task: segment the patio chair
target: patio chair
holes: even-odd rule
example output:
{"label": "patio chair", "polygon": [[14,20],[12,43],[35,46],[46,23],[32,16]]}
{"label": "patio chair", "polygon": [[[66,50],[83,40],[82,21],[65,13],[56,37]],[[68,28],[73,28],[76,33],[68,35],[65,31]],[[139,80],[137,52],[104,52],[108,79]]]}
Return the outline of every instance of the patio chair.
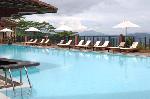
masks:
{"label": "patio chair", "polygon": [[93,46],[93,50],[94,52],[94,48],[100,45],[101,41],[96,41],[96,42]]}
{"label": "patio chair", "polygon": [[38,43],[36,44],[38,45],[42,45],[44,43],[45,39],[43,39]]}
{"label": "patio chair", "polygon": [[96,47],[100,45],[101,41],[96,41],[96,42],[93,47]]}
{"label": "patio chair", "polygon": [[26,44],[26,43],[34,41],[32,40],[34,39],[30,39],[30,40],[26,42],[22,42],[22,44]]}
{"label": "patio chair", "polygon": [[120,42],[119,46],[115,47],[108,47],[108,51],[111,50],[112,50],[113,52],[121,49],[119,48],[123,48],[125,46],[125,42]]}
{"label": "patio chair", "polygon": [[120,48],[120,51],[125,51],[130,52],[137,51],[138,50],[137,45],[138,47],[138,42],[133,42],[131,46],[128,48]]}
{"label": "patio chair", "polygon": [[32,39],[31,39],[27,42],[32,42],[34,40]]}
{"label": "patio chair", "polygon": [[50,41],[48,38],[43,44],[44,45],[48,46],[48,45]]}
{"label": "patio chair", "polygon": [[84,40],[80,40],[80,42],[76,45],[74,46],[77,47],[83,46]]}
{"label": "patio chair", "polygon": [[80,45],[77,47],[82,48],[88,49],[86,48],[90,47],[91,40],[88,40],[84,45]]}
{"label": "patio chair", "polygon": [[59,45],[64,43],[64,40],[62,40],[56,45],[60,46]]}
{"label": "patio chair", "polygon": [[85,48],[91,47],[90,46],[91,40],[88,40],[85,45],[82,46]]}
{"label": "patio chair", "polygon": [[109,41],[106,41],[102,44],[104,45],[99,46],[101,45],[98,46],[94,46],[94,48],[104,49],[108,47],[109,43]]}
{"label": "patio chair", "polygon": [[70,48],[72,41],[73,40],[69,40],[67,43],[63,44],[59,44],[58,46],[61,47],[69,47]]}
{"label": "patio chair", "polygon": [[30,42],[26,42],[26,44],[33,45],[37,43],[38,39],[33,40],[35,41]]}

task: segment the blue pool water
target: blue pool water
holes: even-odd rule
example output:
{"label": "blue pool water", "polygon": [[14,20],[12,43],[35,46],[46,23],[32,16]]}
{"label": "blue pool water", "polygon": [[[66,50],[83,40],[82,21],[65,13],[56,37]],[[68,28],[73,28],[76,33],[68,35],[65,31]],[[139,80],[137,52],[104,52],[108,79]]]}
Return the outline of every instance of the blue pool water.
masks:
{"label": "blue pool water", "polygon": [[[150,99],[150,58],[146,57],[139,57],[122,55],[118,55],[107,53],[85,52],[78,51],[74,51],[59,49],[47,49],[32,47],[18,46],[12,45],[14,46],[8,46],[4,45],[0,47],[0,56],[3,57],[17,59],[32,61],[40,62],[40,66],[35,68],[29,68],[29,76],[31,80],[33,87],[31,95],[18,95],[15,97],[10,95],[11,99]],[[18,72],[14,71],[12,76],[18,79],[19,77]],[[25,75],[24,76],[24,80],[27,81]],[[6,94],[5,90],[3,93]],[[9,92],[12,93],[12,91]]]}

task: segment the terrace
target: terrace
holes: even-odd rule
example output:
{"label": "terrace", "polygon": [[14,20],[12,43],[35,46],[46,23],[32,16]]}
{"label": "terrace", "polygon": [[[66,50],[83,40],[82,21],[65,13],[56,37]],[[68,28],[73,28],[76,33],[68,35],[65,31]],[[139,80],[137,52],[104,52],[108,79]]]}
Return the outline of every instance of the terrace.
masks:
{"label": "terrace", "polygon": [[[49,99],[53,98],[58,99],[100,99],[129,99],[136,98],[145,99],[150,98],[149,92],[150,90],[149,84],[150,82],[147,75],[150,75],[149,65],[150,59],[150,37],[145,36],[138,38],[134,36],[114,35],[92,36],[81,36],[76,33],[68,31],[61,32],[66,35],[57,35],[60,33],[50,34],[42,33],[37,28],[31,27],[27,30],[23,29],[24,34],[27,32],[33,32],[32,35],[28,35],[18,36],[16,32],[17,28],[17,23],[8,17],[19,17],[23,15],[39,14],[50,13],[55,13],[59,9],[49,4],[47,4],[38,0],[0,0],[0,14],[1,21],[0,23],[1,29],[8,27],[14,32],[7,36],[7,33],[1,33],[0,36],[1,41],[0,50],[0,56],[5,58],[0,58],[0,98],[3,97],[7,99],[22,99]],[[26,94],[26,92],[29,88],[29,93]],[[11,43],[7,40],[11,38]],[[43,23],[44,25],[48,25],[47,23]],[[55,29],[54,26],[50,28]]]}

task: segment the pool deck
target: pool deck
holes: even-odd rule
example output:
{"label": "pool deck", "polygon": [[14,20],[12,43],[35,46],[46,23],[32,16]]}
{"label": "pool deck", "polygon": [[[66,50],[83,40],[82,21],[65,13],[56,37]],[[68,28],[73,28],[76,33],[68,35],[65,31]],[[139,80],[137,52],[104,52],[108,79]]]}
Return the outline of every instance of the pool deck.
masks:
{"label": "pool deck", "polygon": [[[4,91],[8,90],[6,91],[13,90],[13,87],[11,86],[7,88],[1,88],[0,90],[0,99],[12,99],[10,98],[4,94],[2,93],[1,92],[6,92]],[[26,88],[30,89],[30,85],[25,82],[24,81],[21,85],[15,86],[15,90],[18,89]],[[0,81],[0,86],[3,86],[5,83],[5,81],[1,80]],[[20,81],[16,80],[14,81],[18,82]],[[10,85],[12,84],[7,84]],[[14,95],[15,97],[15,94]]]}
{"label": "pool deck", "polygon": [[0,99],[11,99],[2,93],[0,93]]}
{"label": "pool deck", "polygon": [[[146,53],[145,51],[138,51],[138,52],[114,52],[115,55],[116,53],[120,53],[125,55],[131,55],[131,56],[142,56],[142,57],[150,57],[150,50],[147,51]],[[58,48],[61,49],[61,47],[59,47],[57,45],[51,45],[51,46],[33,46],[33,47],[39,47],[39,48]],[[98,51],[96,51],[96,52],[104,52],[104,53],[114,53],[110,51],[110,52],[108,52],[108,50],[98,50]],[[80,49],[80,51],[89,51],[90,52],[93,51],[92,49],[87,49],[86,50],[84,48]],[[79,50],[79,49],[76,48],[76,49],[72,48],[70,50]],[[62,48],[63,49],[69,50],[69,48]],[[16,44],[16,45],[22,45],[22,44]],[[23,46],[29,46],[29,45],[23,45]],[[95,52],[95,51],[94,52]]]}
{"label": "pool deck", "polygon": [[[7,81],[7,86],[5,86],[5,83],[4,76],[0,70],[0,91],[3,91],[7,89],[8,90],[12,90],[13,88],[13,87],[10,81],[12,81],[8,78],[7,77],[8,83]],[[27,82],[24,83],[24,82],[21,84],[19,84],[19,80],[14,78],[13,77],[13,81],[15,85],[15,89],[22,88],[30,88],[29,84],[25,83]],[[0,97],[0,99],[1,99],[1,98]]]}

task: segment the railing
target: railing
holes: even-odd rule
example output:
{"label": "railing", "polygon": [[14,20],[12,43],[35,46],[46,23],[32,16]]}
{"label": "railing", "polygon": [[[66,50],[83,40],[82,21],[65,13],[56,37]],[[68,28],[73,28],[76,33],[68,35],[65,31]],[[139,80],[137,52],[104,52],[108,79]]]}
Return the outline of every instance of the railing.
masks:
{"label": "railing", "polygon": [[[91,40],[93,45],[95,45],[93,44],[97,41],[101,41],[102,43],[107,40],[110,41],[110,46],[118,46],[119,42],[119,37],[121,36],[79,36],[80,41],[82,39],[86,41],[89,40]],[[131,46],[132,42],[139,42],[139,47],[142,49],[150,49],[150,37],[142,37],[130,36],[126,36],[125,39],[126,44],[127,42],[126,46],[129,46],[127,47]]]}
{"label": "railing", "polygon": [[135,40],[140,43],[140,47],[144,48],[145,49],[149,49],[150,51],[150,37],[135,37]]}
{"label": "railing", "polygon": [[[87,40],[91,40],[92,44],[93,46],[96,41],[101,41],[102,43],[107,40],[110,41],[110,46],[118,46],[120,38],[120,36],[79,36],[78,39],[79,42],[81,39],[85,41],[86,42]],[[126,35],[125,40],[127,44],[125,45],[129,47],[129,45],[130,47],[133,41],[139,42],[139,47],[142,49],[149,49],[150,51],[150,37],[141,37],[131,36],[127,36]],[[72,39],[73,41],[73,46],[75,43],[75,36],[60,37],[55,35],[52,36],[50,36],[49,35],[48,40],[49,38],[52,44],[58,44],[56,43],[60,42],[60,40],[64,39],[66,43],[69,39]],[[23,36],[16,36],[18,37],[13,37],[12,40],[14,42],[23,42],[25,41],[25,37]],[[36,39],[41,39],[45,37],[39,36],[29,36],[27,37],[28,39],[26,40],[30,40],[31,38],[35,39],[38,38]]]}
{"label": "railing", "polygon": [[[83,39],[84,41],[91,40],[93,46],[96,41],[102,41],[100,42],[104,43],[104,41],[110,41],[110,44],[108,45],[113,46],[118,46],[119,42],[119,40],[120,36],[79,36],[80,40]],[[125,41],[129,38],[131,38],[132,42],[134,41],[134,37],[130,36],[125,37],[126,40]],[[130,45],[131,45],[131,44],[130,43]]]}

